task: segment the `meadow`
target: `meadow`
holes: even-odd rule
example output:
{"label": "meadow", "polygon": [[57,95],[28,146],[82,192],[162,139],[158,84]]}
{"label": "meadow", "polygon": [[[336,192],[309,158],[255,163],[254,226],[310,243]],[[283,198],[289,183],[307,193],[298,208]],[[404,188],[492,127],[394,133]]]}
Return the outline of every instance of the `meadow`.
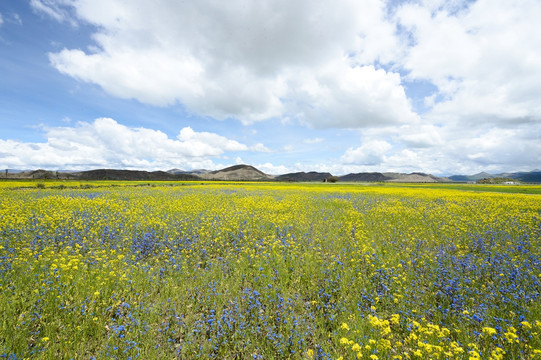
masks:
{"label": "meadow", "polygon": [[476,359],[541,359],[541,195],[539,186],[506,187],[503,193],[497,187],[368,185],[354,184],[205,183],[51,182],[10,182],[0,182],[0,359]]}

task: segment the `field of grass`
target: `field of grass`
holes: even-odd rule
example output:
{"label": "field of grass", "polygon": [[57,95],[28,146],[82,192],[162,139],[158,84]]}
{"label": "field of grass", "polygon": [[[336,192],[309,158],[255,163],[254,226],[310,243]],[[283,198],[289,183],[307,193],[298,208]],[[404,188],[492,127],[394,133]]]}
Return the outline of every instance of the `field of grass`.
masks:
{"label": "field of grass", "polygon": [[194,359],[541,359],[541,198],[538,187],[507,187],[521,190],[509,195],[486,187],[482,192],[468,187],[330,184],[214,183],[43,182],[39,189],[36,182],[0,182],[0,359]]}

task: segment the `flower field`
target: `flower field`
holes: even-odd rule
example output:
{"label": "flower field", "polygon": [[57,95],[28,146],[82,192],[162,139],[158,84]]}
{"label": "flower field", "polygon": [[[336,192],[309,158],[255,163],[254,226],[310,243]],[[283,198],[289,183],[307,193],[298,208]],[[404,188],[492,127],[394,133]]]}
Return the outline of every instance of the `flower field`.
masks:
{"label": "flower field", "polygon": [[169,184],[165,183],[88,186],[19,186],[14,183],[0,183],[0,359],[194,359],[541,359],[541,194],[506,193],[428,186],[328,184],[220,183]]}

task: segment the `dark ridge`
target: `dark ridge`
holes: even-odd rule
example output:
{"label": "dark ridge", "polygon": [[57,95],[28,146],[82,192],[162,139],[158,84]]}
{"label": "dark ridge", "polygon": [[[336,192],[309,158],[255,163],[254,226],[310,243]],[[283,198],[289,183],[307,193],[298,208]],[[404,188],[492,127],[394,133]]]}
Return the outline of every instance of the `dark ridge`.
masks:
{"label": "dark ridge", "polygon": [[321,173],[323,172],[317,172],[313,171],[311,172],[302,172],[290,173],[277,176],[275,179],[279,181],[289,181],[293,182],[310,181],[323,181],[333,176],[327,172]]}
{"label": "dark ridge", "polygon": [[380,182],[392,179],[392,178],[386,176],[381,173],[377,172],[372,172],[370,173],[352,173],[339,177],[340,182],[341,181],[348,181],[369,182]]}
{"label": "dark ridge", "polygon": [[104,169],[85,171],[74,174],[78,179],[85,180],[130,180],[134,181],[143,180],[171,181],[178,180],[200,180],[200,178],[194,175],[188,174],[172,174],[162,171],[157,171],[151,172],[135,170],[126,170]]}
{"label": "dark ridge", "polygon": [[523,172],[511,174],[510,178],[511,177],[520,181],[525,182],[537,183],[541,183],[541,171],[533,171],[531,172],[527,172],[525,173]]}
{"label": "dark ridge", "polygon": [[449,179],[453,180],[451,181],[461,182],[465,182],[470,181],[470,178],[468,176],[464,175],[451,175],[453,176],[449,176]]}
{"label": "dark ridge", "polygon": [[470,175],[455,175],[449,176],[449,179],[459,182],[469,182],[482,181],[486,182],[486,179],[497,178],[508,178],[513,179],[517,181],[529,183],[541,183],[541,171],[536,170],[529,172],[518,172],[510,173],[490,174],[483,172],[478,174]]}

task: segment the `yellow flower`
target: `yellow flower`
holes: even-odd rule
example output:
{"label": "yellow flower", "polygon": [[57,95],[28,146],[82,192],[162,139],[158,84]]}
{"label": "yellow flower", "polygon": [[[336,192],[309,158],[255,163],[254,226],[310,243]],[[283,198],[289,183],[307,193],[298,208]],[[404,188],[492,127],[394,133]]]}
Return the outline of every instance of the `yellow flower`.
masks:
{"label": "yellow flower", "polygon": [[42,340],[40,341],[45,342],[47,342],[51,339],[48,337],[44,337],[40,339]]}
{"label": "yellow flower", "polygon": [[485,334],[489,335],[493,335],[497,333],[496,329],[489,327],[483,327],[482,332]]}
{"label": "yellow flower", "polygon": [[315,352],[311,349],[309,349],[306,351],[306,355],[311,358],[312,356],[313,358],[314,353]]}
{"label": "yellow flower", "polygon": [[348,327],[347,323],[342,323],[341,325],[341,329],[348,331],[350,330],[349,325]]}
{"label": "yellow flower", "polygon": [[526,328],[529,329],[533,328],[532,327],[532,325],[528,322],[526,321],[522,321],[520,324]]}

